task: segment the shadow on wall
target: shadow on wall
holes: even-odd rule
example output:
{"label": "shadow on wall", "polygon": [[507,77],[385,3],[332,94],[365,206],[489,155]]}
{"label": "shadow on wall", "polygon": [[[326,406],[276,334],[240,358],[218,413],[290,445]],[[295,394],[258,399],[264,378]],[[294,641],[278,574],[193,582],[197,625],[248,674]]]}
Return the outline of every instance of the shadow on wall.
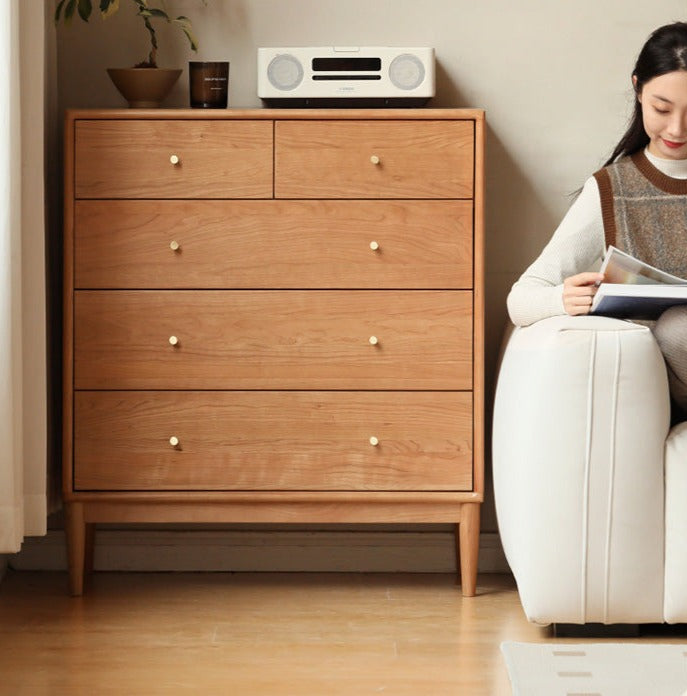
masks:
{"label": "shadow on wall", "polygon": [[536,190],[518,163],[517,157],[508,150],[489,118],[489,103],[479,103],[468,94],[462,93],[438,60],[436,66],[436,95],[429,107],[471,107],[484,108],[486,112],[486,147],[485,238],[484,243],[485,265],[485,499],[482,515],[482,526],[485,531],[496,530],[491,471],[491,425],[498,356],[503,334],[507,324],[506,298],[512,285],[549,239],[559,222],[539,198]]}
{"label": "shadow on wall", "polygon": [[485,501],[483,509],[484,529],[496,529],[491,471],[491,428],[494,392],[496,384],[499,352],[504,332],[508,322],[506,300],[510,288],[547,242],[559,222],[539,197],[535,189],[516,159],[506,147],[496,131],[490,126],[487,113],[486,155],[485,234],[485,458]]}

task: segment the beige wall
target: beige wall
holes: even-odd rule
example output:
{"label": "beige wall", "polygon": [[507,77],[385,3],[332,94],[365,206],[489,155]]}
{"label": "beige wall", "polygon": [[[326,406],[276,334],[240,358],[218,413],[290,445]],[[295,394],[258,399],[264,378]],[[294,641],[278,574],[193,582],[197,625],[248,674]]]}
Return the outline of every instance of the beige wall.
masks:
{"label": "beige wall", "polygon": [[[570,196],[605,159],[623,130],[631,102],[630,71],[639,48],[652,28],[687,16],[683,0],[459,0],[267,0],[168,0],[168,8],[191,17],[201,46],[195,57],[180,34],[160,29],[160,66],[185,66],[188,59],[230,59],[230,106],[256,106],[256,49],[260,46],[318,45],[428,45],[437,48],[437,94],[432,106],[465,106],[486,108],[488,126],[486,263],[487,267],[487,385],[492,388],[497,350],[506,315],[504,303],[507,289],[543,246],[570,203]],[[128,66],[146,56],[146,37],[127,0],[121,0],[121,11],[105,22],[94,16],[88,26],[76,19],[70,28],[58,28],[58,107],[111,107],[125,104],[105,75],[104,68]],[[168,106],[188,106],[187,69],[168,101]],[[495,529],[490,493],[483,527]]]}

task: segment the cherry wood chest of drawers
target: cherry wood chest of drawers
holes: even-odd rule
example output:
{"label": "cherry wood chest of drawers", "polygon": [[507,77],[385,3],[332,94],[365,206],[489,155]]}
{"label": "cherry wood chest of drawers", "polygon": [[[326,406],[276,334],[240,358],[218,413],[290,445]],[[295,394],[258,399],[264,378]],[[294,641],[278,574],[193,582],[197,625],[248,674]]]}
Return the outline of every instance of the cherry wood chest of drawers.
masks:
{"label": "cherry wood chest of drawers", "polygon": [[117,522],[376,523],[456,523],[463,594],[475,594],[480,504],[483,498],[483,111],[458,109],[364,110],[258,110],[69,111],[66,122],[64,325],[64,486],[71,592],[79,595],[92,560],[96,524]]}

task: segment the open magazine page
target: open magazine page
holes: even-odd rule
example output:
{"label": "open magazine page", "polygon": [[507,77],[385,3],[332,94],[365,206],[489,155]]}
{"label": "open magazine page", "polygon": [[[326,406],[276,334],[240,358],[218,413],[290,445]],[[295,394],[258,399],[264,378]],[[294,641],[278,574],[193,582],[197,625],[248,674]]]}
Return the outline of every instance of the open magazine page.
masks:
{"label": "open magazine page", "polygon": [[687,280],[662,271],[610,245],[605,255],[600,271],[604,276],[604,283],[641,284],[653,284],[657,283],[672,284],[687,284]]}
{"label": "open magazine page", "polygon": [[623,318],[637,318],[652,319],[657,317],[669,307],[678,304],[687,304],[687,280],[662,271],[610,245],[600,269],[604,276],[604,282],[599,285],[592,304],[590,313]]}
{"label": "open magazine page", "polygon": [[650,284],[601,284],[595,296],[592,306],[591,313],[600,315],[624,318],[632,318],[655,319],[669,307],[679,304],[687,304],[687,284],[673,285],[658,283]]}

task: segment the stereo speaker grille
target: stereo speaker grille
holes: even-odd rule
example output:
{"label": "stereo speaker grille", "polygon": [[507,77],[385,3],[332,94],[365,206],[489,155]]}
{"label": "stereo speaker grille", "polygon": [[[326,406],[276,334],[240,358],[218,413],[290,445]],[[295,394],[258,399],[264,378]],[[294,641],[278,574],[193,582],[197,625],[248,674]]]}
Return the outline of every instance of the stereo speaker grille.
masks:
{"label": "stereo speaker grille", "polygon": [[421,60],[416,56],[412,54],[402,54],[395,57],[392,61],[389,67],[389,77],[393,85],[400,89],[407,90],[411,90],[416,88],[423,82],[425,75],[425,69]]}
{"label": "stereo speaker grille", "polygon": [[304,74],[303,68],[300,62],[295,56],[288,54],[281,54],[274,57],[269,64],[267,70],[268,79],[272,86],[279,90],[288,91],[295,89],[302,82]]}

